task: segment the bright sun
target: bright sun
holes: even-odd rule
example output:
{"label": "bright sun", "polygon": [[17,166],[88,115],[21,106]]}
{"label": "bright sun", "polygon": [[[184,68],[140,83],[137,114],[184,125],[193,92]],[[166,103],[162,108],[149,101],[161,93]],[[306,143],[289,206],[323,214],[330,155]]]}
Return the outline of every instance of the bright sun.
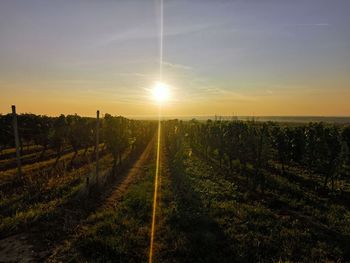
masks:
{"label": "bright sun", "polygon": [[163,103],[169,100],[170,98],[170,93],[169,86],[166,84],[162,82],[156,82],[152,89],[152,97],[155,101],[159,103]]}

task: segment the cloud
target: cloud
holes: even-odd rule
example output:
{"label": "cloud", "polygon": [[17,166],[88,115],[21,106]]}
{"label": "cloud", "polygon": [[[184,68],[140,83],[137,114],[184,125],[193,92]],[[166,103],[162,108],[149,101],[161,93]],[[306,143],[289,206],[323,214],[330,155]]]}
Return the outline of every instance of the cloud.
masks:
{"label": "cloud", "polygon": [[178,69],[185,70],[193,70],[193,68],[189,66],[181,64],[172,63],[165,61],[163,61],[162,64],[167,67]]}
{"label": "cloud", "polygon": [[236,91],[230,90],[226,88],[223,88],[215,86],[200,85],[195,87],[194,87],[189,91],[187,93],[185,97],[180,99],[192,101],[208,101],[208,99],[212,101],[223,102],[245,101],[243,102],[251,101],[255,101],[258,99],[257,98],[253,96],[240,93]]}
{"label": "cloud", "polygon": [[299,26],[314,27],[326,27],[331,25],[328,23],[302,23],[300,24],[287,24],[287,26]]}
{"label": "cloud", "polygon": [[116,73],[116,75],[126,77],[133,77],[148,78],[152,76],[153,75],[141,73],[135,72],[122,72],[120,73]]}
{"label": "cloud", "polygon": [[[115,32],[101,37],[95,42],[96,46],[106,46],[122,42],[151,39],[156,39],[160,37],[158,29],[151,24],[145,24],[147,25],[123,29],[118,32]],[[186,35],[220,28],[227,23],[209,23],[207,24],[202,24],[184,25],[176,26],[178,25],[167,26],[164,31],[163,38],[169,37]]]}

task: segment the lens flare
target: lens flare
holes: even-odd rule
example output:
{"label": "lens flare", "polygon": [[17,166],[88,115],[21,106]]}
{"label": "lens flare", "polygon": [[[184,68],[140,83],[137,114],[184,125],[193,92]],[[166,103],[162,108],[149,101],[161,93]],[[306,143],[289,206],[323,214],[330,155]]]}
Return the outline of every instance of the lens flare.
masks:
{"label": "lens flare", "polygon": [[161,104],[169,100],[170,98],[170,90],[168,85],[162,82],[156,82],[156,83],[152,89],[152,97],[156,102]]}

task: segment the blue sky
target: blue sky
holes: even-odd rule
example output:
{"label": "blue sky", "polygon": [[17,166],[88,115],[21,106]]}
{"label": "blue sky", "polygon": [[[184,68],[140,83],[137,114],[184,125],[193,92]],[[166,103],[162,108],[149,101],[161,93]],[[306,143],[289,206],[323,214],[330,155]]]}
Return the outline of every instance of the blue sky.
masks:
{"label": "blue sky", "polygon": [[[350,0],[292,0],[180,1],[164,0],[164,81],[171,86],[173,97],[171,102],[164,107],[165,114],[176,115],[226,114],[253,115],[350,115],[349,101],[350,97]],[[159,0],[122,1],[102,0],[49,1],[1,0],[0,5],[0,78],[0,112],[8,112],[11,104],[17,104],[20,111],[52,114],[76,112],[85,115],[92,115],[97,108],[113,114],[134,115],[151,115],[156,110],[149,97],[149,90],[158,78],[159,48]]]}

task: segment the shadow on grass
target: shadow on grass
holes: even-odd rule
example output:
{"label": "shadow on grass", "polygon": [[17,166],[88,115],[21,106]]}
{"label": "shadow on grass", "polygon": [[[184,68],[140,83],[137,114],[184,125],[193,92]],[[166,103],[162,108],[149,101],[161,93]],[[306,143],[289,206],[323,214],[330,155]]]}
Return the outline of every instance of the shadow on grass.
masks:
{"label": "shadow on grass", "polygon": [[[297,261],[315,261],[332,260],[336,261],[340,259],[348,261],[350,254],[349,244],[350,239],[346,229],[348,229],[347,206],[340,206],[330,198],[328,199],[320,197],[313,191],[304,186],[302,182],[295,183],[295,181],[278,174],[272,174],[271,171],[263,171],[265,179],[265,190],[263,192],[256,187],[251,187],[242,177],[239,173],[229,176],[225,176],[225,178],[237,184],[237,189],[243,197],[239,201],[241,205],[244,204],[261,209],[261,212],[265,211],[271,213],[271,217],[262,217],[258,220],[248,217],[248,222],[252,228],[248,228],[245,235],[249,234],[264,244],[261,234],[261,229],[254,229],[265,220],[265,228],[272,232],[267,235],[273,242],[267,242],[264,252],[271,250],[276,249],[276,254],[279,253],[281,258],[290,259]],[[215,171],[221,171],[217,174],[228,174],[227,169],[221,168],[215,161],[209,160]],[[282,235],[292,240],[288,243],[284,243],[285,251],[282,251],[282,245],[284,241],[281,238]],[[252,172],[246,174],[251,182],[254,180]],[[254,214],[255,210],[248,210],[246,206],[246,212],[249,216]],[[263,253],[259,252],[258,256],[264,257]],[[271,257],[274,253],[265,253]]]}
{"label": "shadow on grass", "polygon": [[160,262],[231,262],[236,257],[229,251],[230,245],[223,231],[214,219],[210,217],[207,210],[201,201],[199,194],[194,191],[188,178],[184,171],[182,160],[178,161],[173,159],[173,163],[169,164],[170,168],[168,175],[170,187],[173,195],[172,203],[166,223],[168,228],[169,238],[166,251],[162,251]]}

